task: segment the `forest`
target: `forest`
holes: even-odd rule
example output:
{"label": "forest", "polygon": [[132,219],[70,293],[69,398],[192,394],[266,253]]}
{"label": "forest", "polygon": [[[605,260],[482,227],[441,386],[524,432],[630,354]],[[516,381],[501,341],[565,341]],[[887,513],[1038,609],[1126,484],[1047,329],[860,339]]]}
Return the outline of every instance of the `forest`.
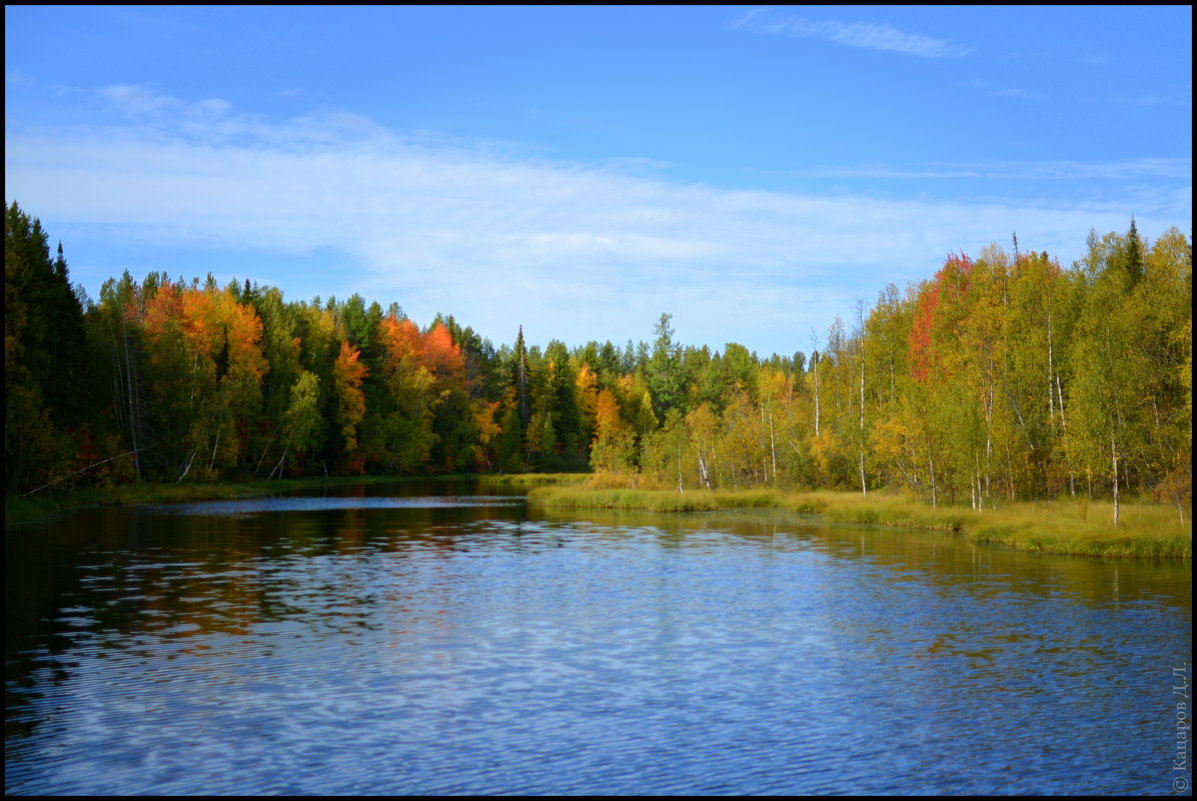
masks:
{"label": "forest", "polygon": [[1013,501],[1086,494],[1090,497],[1155,499],[1187,513],[1191,505],[1192,241],[1174,227],[1149,242],[1132,221],[1126,233],[1089,234],[1085,257],[1065,268],[1048,254],[990,245],[974,256],[952,253],[931,277],[906,287],[885,286],[870,309],[862,302],[791,355],[762,357],[733,342],[719,351],[682,345],[667,313],[656,322],[651,342],[528,345],[516,320],[514,345],[496,345],[447,315],[422,328],[393,303],[386,309],[359,296],[290,301],[275,287],[149,274],[139,281],[127,273],[105,282],[96,301],[72,283],[61,243],[52,257],[48,233],[14,202],[5,209],[5,494],[140,482],[176,483],[323,475],[590,470],[622,485],[676,489],[774,487],[789,489],[899,490],[936,505],[967,503],[978,510]]}

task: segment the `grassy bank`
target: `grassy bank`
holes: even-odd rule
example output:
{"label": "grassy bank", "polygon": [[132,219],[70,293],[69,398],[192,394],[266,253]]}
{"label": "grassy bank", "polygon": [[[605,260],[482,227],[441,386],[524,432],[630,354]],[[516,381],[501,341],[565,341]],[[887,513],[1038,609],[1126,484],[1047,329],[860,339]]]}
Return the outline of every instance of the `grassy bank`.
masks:
{"label": "grassy bank", "polygon": [[545,508],[569,510],[620,509],[665,512],[709,511],[752,508],[785,510],[804,515],[815,515],[832,522],[882,525],[951,532],[968,537],[972,542],[1041,553],[1111,557],[1192,558],[1192,522],[1181,523],[1175,508],[1143,503],[1123,504],[1120,525],[1114,528],[1112,503],[1066,501],[1007,504],[995,510],[976,511],[962,507],[931,507],[919,501],[879,492],[864,496],[857,493],[833,492],[785,493],[769,490],[731,492],[703,490],[686,491],[613,489],[582,487],[541,487],[530,490],[529,501]]}

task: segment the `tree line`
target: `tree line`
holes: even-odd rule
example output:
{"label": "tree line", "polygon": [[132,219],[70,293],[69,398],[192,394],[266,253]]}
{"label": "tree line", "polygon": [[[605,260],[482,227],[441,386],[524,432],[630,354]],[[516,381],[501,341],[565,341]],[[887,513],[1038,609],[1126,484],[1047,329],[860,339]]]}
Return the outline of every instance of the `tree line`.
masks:
{"label": "tree line", "polygon": [[25,492],[46,484],[206,481],[303,475],[594,470],[627,484],[672,488],[902,488],[934,504],[967,502],[980,509],[1013,500],[1083,494],[1090,497],[1152,496],[1185,509],[1191,502],[1191,241],[1173,227],[1152,243],[1140,237],[1133,219],[1127,233],[1090,234],[1085,256],[1067,269],[1046,254],[989,246],[974,257],[955,253],[927,280],[900,289],[892,284],[820,335],[812,330],[808,353],[763,358],[732,342],[719,351],[680,345],[668,314],[659,317],[650,343],[527,346],[520,328],[513,345],[496,346],[447,315],[421,328],[394,303],[387,310],[363,297],[289,302],[276,287],[171,278],[164,272],[108,279],[95,302],[71,284],[61,244],[54,259],[42,226],[13,203],[5,210],[6,491]]}

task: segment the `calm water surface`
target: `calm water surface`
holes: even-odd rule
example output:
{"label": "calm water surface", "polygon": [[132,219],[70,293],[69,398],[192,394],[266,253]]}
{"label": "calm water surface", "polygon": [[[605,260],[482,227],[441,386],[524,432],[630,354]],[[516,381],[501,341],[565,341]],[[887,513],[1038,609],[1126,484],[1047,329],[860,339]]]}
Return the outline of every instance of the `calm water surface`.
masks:
{"label": "calm water surface", "polygon": [[6,792],[23,794],[438,794],[1169,793],[1172,789],[1176,725],[1173,669],[1191,659],[1191,566],[1186,563],[1119,563],[978,549],[944,535],[830,526],[767,514],[561,516],[527,509],[521,498],[464,484],[399,483],[330,488],[309,496],[125,509],[90,509],[6,532]]}

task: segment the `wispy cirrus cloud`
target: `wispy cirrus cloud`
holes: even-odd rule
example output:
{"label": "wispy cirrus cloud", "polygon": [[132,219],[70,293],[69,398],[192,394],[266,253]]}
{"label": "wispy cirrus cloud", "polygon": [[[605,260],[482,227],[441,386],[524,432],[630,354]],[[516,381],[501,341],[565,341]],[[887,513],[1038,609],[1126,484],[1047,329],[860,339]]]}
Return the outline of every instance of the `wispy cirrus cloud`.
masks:
{"label": "wispy cirrus cloud", "polygon": [[177,98],[157,92],[150,87],[142,85],[112,85],[99,90],[97,94],[107,102],[111,110],[128,115],[144,117],[179,112],[189,116],[214,117],[226,115],[231,109],[231,105],[223,99],[212,98],[195,102],[186,102]]}
{"label": "wispy cirrus cloud", "polygon": [[1047,95],[1042,92],[1021,87],[994,87],[983,81],[971,80],[962,84],[967,89],[980,91],[992,97],[1017,98],[1033,100],[1047,100]]}
{"label": "wispy cirrus cloud", "polygon": [[1131,97],[1117,97],[1115,102],[1146,106],[1166,106],[1191,107],[1192,103],[1191,91],[1189,95],[1174,95],[1162,94],[1142,95]]}
{"label": "wispy cirrus cloud", "polygon": [[1050,181],[1055,180],[1140,180],[1152,178],[1185,179],[1191,177],[1192,167],[1191,158],[1141,158],[1107,162],[1082,162],[1066,160],[1052,160],[1031,162],[1007,161],[956,163],[933,162],[914,168],[900,168],[876,164],[821,168],[797,171],[792,174],[816,177],[840,177],[896,179],[1008,179]]}
{"label": "wispy cirrus cloud", "polygon": [[6,70],[5,77],[5,84],[17,86],[19,85],[30,86],[36,85],[36,82],[29,76],[18,70]]}
{"label": "wispy cirrus cloud", "polygon": [[768,9],[753,9],[730,25],[732,29],[764,34],[781,35],[797,38],[813,38],[853,47],[895,52],[926,58],[955,58],[965,56],[972,52],[972,48],[921,34],[902,31],[887,24],[828,20],[813,20],[801,17],[779,15]]}

